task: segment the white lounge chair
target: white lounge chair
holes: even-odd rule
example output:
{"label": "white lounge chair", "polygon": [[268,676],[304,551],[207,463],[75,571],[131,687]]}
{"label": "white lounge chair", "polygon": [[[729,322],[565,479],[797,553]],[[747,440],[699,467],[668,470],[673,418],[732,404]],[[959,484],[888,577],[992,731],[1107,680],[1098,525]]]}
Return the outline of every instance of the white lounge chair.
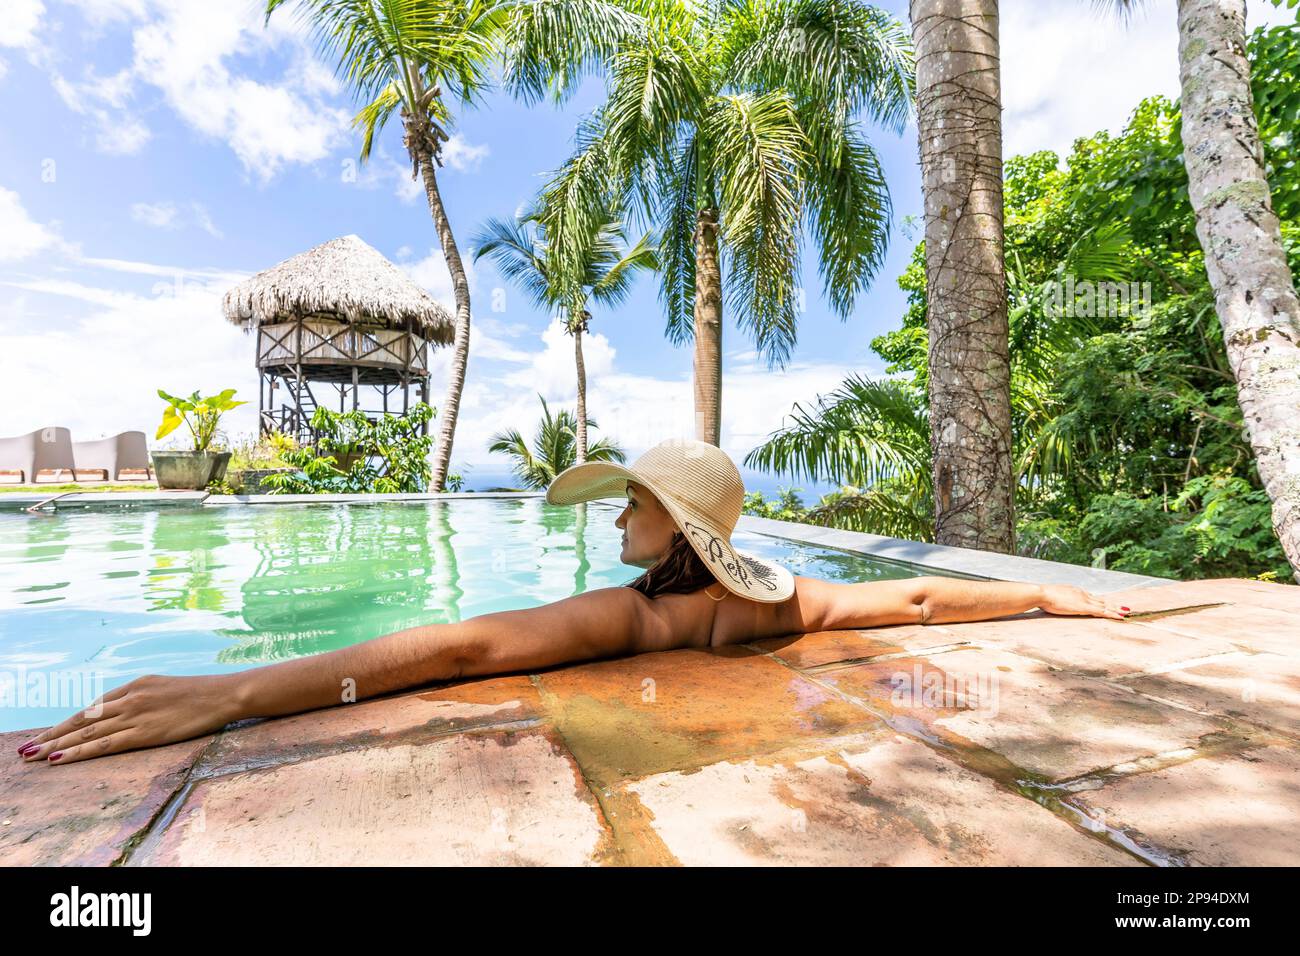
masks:
{"label": "white lounge chair", "polygon": [[92,472],[102,472],[102,479],[115,481],[127,478],[147,480],[151,477],[150,461],[145,434],[141,431],[128,431],[103,439],[72,443],[75,471],[79,473]]}
{"label": "white lounge chair", "polygon": [[70,481],[74,479],[74,458],[69,429],[60,427],[46,427],[24,435],[0,439],[0,476],[11,477],[16,474],[18,483],[36,483],[42,476],[57,481]]}

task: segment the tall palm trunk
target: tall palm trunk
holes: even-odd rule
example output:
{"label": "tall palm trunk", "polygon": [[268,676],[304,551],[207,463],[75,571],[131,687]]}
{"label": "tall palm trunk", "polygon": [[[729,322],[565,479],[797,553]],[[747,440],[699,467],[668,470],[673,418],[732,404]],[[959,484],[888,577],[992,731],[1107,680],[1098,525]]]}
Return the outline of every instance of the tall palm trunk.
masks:
{"label": "tall palm trunk", "polygon": [[694,318],[694,385],[697,440],[720,446],[722,292],[721,274],[719,263],[717,209],[707,207],[698,213],[695,237],[696,260]]}
{"label": "tall palm trunk", "polygon": [[443,492],[451,454],[467,362],[470,333],[470,299],[468,282],[456,243],[454,239],[437,184],[432,152],[421,148],[418,160],[425,187],[426,195],[452,281],[455,296],[457,317],[452,360],[445,402],[438,412],[440,427],[439,439],[434,454],[430,491]]}
{"label": "tall palm trunk", "polygon": [[1190,197],[1209,278],[1259,475],[1271,499],[1273,525],[1296,578],[1300,582],[1300,305],[1285,254],[1263,167],[1263,153],[1253,108],[1246,48],[1244,0],[1179,0],[1178,12],[1182,134]]}
{"label": "tall palm trunk", "polygon": [[911,0],[910,13],[916,57],[916,98],[924,202],[929,344],[929,400],[935,500],[935,541],[941,544],[1004,552],[1014,551],[1014,501],[1007,304],[1003,249],[1000,73],[997,0]]}
{"label": "tall palm trunk", "polygon": [[586,461],[587,444],[586,379],[581,339],[586,323],[586,315],[579,315],[572,323],[575,345],[575,356],[577,376],[577,436],[576,463],[582,463]]}

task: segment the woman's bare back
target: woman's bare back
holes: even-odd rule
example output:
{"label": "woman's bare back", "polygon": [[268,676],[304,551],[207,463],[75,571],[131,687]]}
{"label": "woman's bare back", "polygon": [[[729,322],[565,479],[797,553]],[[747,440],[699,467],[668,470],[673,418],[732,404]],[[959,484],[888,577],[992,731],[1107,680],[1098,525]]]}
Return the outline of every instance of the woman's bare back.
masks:
{"label": "woman's bare back", "polygon": [[[686,635],[685,646],[696,647],[721,646],[799,632],[797,619],[798,594],[784,602],[773,604],[747,600],[728,591],[719,583],[709,587],[685,594],[662,594],[653,599],[653,607],[667,618],[673,633]],[[721,601],[715,599],[720,591],[726,595]]]}

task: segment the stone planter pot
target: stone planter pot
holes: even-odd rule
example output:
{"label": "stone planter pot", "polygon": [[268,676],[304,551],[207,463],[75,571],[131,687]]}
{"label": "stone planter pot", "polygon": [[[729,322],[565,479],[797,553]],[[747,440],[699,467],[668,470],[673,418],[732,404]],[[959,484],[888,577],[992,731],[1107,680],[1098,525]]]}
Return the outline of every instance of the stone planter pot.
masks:
{"label": "stone planter pot", "polygon": [[336,468],[341,472],[346,473],[350,471],[354,463],[364,459],[368,456],[363,452],[351,452],[336,456],[337,462]]}
{"label": "stone planter pot", "polygon": [[210,481],[223,479],[232,453],[228,452],[152,452],[151,457],[158,487],[164,489],[204,490]]}

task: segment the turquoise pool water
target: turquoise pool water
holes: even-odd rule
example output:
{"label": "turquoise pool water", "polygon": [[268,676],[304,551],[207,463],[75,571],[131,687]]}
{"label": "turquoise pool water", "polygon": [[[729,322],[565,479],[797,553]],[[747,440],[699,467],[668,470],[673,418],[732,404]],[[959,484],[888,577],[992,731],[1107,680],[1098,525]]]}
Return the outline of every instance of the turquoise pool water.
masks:
{"label": "turquoise pool water", "polygon": [[[0,732],[48,726],[143,673],[194,674],[226,672],[338,648],[415,625],[456,621],[490,612],[536,606],[589,590],[627,583],[642,572],[619,561],[621,532],[614,524],[619,508],[600,504],[558,508],[535,498],[337,505],[69,508],[48,515],[0,512]],[[786,564],[794,574],[846,581],[908,577],[925,571],[739,531],[732,538],[739,549]]]}

